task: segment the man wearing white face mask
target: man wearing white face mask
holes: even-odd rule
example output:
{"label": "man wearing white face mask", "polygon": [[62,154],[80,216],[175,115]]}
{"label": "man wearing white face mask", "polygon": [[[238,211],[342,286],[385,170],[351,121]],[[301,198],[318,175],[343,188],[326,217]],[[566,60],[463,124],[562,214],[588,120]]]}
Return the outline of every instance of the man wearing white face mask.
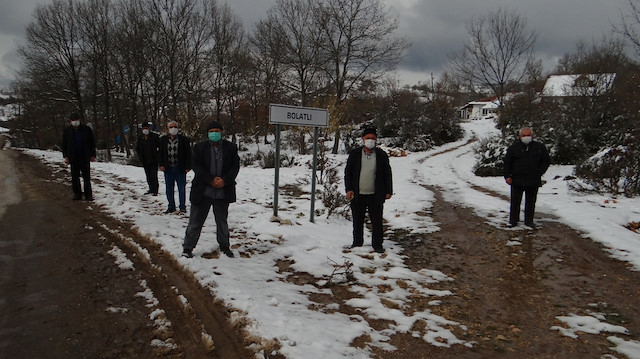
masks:
{"label": "man wearing white face mask", "polygon": [[151,131],[151,123],[143,123],[141,126],[141,134],[138,138],[136,149],[138,157],[144,169],[149,189],[145,194],[151,194],[155,196],[158,194],[159,185],[158,180],[158,160],[159,140],[159,136],[155,133]]}
{"label": "man wearing white face mask", "polygon": [[531,228],[536,228],[533,221],[538,190],[542,183],[541,177],[547,170],[550,164],[550,157],[544,145],[533,140],[533,131],[530,127],[525,127],[520,130],[519,140],[507,149],[503,166],[505,182],[511,186],[511,197],[509,227],[517,226],[520,215],[520,206],[523,194],[525,194],[525,200],[524,217],[525,225]]}
{"label": "man wearing white face mask", "polygon": [[383,205],[386,200],[391,198],[393,192],[392,181],[392,173],[388,156],[385,151],[376,147],[377,133],[375,128],[365,128],[362,135],[363,145],[351,151],[347,160],[344,177],[346,196],[351,203],[353,222],[353,241],[351,248],[363,246],[363,230],[366,212],[368,211],[372,226],[372,248],[379,253],[383,253],[383,227],[382,223]]}
{"label": "man wearing white face mask", "polygon": [[[84,192],[85,200],[89,201],[93,200],[92,190],[90,178],[90,162],[95,162],[96,158],[96,147],[95,140],[91,127],[81,123],[81,117],[79,113],[74,113],[70,115],[69,122],[71,124],[64,129],[62,143],[61,147],[65,163],[71,167],[73,200],[80,200]],[[84,191],[82,189],[80,177],[83,178]]]}
{"label": "man wearing white face mask", "polygon": [[164,172],[166,190],[166,194],[168,202],[168,208],[165,213],[171,213],[176,211],[175,194],[174,196],[176,184],[178,189],[179,209],[181,213],[186,213],[186,175],[191,169],[191,156],[190,139],[186,136],[179,134],[178,122],[174,121],[170,121],[167,125],[168,134],[160,137],[160,170]]}

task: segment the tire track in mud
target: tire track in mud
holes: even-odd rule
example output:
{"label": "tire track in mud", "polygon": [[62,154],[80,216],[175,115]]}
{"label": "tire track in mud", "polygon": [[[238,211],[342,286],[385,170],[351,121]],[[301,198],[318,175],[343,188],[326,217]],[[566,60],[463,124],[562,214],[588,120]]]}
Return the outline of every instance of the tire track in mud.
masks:
{"label": "tire track in mud", "polygon": [[245,346],[241,329],[230,324],[228,312],[223,303],[215,299],[206,289],[202,288],[194,277],[181,268],[172,256],[163,251],[158,245],[130,228],[107,221],[99,224],[96,230],[108,240],[114,242],[134,264],[135,268],[143,274],[148,286],[160,303],[158,307],[165,311],[168,320],[172,323],[171,330],[180,351],[187,357],[239,358],[248,357],[253,355]]}
{"label": "tire track in mud", "polygon": [[[93,210],[89,212],[91,230],[105,242],[117,246],[133,264],[136,271],[146,282],[146,286],[151,290],[158,301],[157,309],[161,309],[171,324],[171,328],[164,333],[155,334],[162,340],[172,337],[177,347],[172,350],[166,350],[162,356],[181,358],[250,358],[256,354],[247,348],[249,344],[257,344],[258,349],[263,344],[261,338],[250,337],[243,329],[244,322],[240,319],[235,324],[230,321],[230,310],[207,289],[202,287],[192,274],[183,268],[173,256],[162,249],[160,245],[147,236],[140,234],[131,223],[114,219],[101,209],[100,205],[92,203]],[[47,178],[57,186],[61,183],[66,183],[68,174],[64,167],[52,168],[47,166],[45,170],[54,172],[42,177]],[[18,154],[29,163],[39,161],[24,154]],[[124,187],[119,191],[128,191]]]}
{"label": "tire track in mud", "polygon": [[[455,346],[451,348],[438,348],[414,341],[406,335],[397,335],[391,342],[401,350],[383,357],[388,358],[523,358],[567,358],[626,357],[611,348],[615,346],[609,338],[614,335],[625,340],[639,341],[640,333],[640,310],[637,305],[637,299],[640,295],[640,273],[631,271],[628,264],[609,257],[604,247],[558,221],[549,221],[538,231],[507,230],[493,227],[476,215],[471,207],[445,201],[441,189],[431,186],[424,186],[435,194],[435,199],[430,215],[441,229],[432,234],[408,235],[396,232],[396,239],[408,256],[407,263],[412,270],[427,268],[438,270],[455,279],[445,287],[455,294],[443,299],[441,306],[433,308],[435,313],[460,323],[468,328],[467,332],[454,333],[465,340],[477,343],[471,349]],[[571,315],[600,316],[602,323],[625,326],[629,332],[623,335],[604,332],[593,335],[578,331],[576,339],[565,337],[551,327],[566,327],[556,317]],[[425,157],[418,162],[423,163],[430,157],[458,150],[469,143]],[[474,186],[474,190],[508,200],[505,196]]]}

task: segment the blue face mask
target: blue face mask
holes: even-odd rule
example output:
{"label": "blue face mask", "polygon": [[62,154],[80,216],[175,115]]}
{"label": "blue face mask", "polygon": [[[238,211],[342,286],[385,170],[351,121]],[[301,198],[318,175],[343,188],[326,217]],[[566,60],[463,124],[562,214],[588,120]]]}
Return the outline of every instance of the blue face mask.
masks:
{"label": "blue face mask", "polygon": [[209,140],[213,142],[217,142],[221,140],[221,133],[219,132],[214,131],[212,132],[208,132],[208,136]]}

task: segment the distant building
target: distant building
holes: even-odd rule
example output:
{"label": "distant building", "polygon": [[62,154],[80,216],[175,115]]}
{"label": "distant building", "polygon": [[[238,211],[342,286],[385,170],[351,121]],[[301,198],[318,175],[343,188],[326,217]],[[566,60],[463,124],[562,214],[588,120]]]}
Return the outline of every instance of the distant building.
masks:
{"label": "distant building", "polygon": [[460,108],[460,118],[466,120],[476,120],[484,118],[495,118],[499,107],[499,103],[496,96],[492,97],[470,102]]}
{"label": "distant building", "polygon": [[585,96],[601,96],[607,93],[613,89],[616,73],[601,73],[599,74],[583,74],[561,75],[550,75],[547,79],[540,95],[543,100],[552,101],[562,101],[569,98]]}

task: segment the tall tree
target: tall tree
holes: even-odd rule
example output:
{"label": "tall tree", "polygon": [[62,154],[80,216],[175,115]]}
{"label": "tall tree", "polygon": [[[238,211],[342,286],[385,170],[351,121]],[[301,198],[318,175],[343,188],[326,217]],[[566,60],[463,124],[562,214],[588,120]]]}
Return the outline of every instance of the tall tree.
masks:
{"label": "tall tree", "polygon": [[241,60],[247,57],[247,47],[242,23],[238,16],[234,13],[228,4],[219,7],[218,10],[209,21],[211,22],[213,40],[216,44],[211,50],[208,56],[208,60],[211,64],[209,79],[210,87],[213,91],[213,96],[215,103],[216,117],[219,121],[226,110],[227,114],[234,111],[232,107],[234,102],[241,94],[238,83],[241,79],[238,74],[243,63]]}
{"label": "tall tree", "polygon": [[636,53],[636,55],[640,57],[640,0],[628,0],[628,11],[620,10],[620,14],[621,24],[617,25],[614,25],[614,30],[623,35],[626,39],[630,41]]}
{"label": "tall tree", "polygon": [[450,64],[454,73],[467,81],[470,85],[491,88],[501,104],[505,94],[519,84],[526,75],[536,71],[529,70],[538,64],[533,55],[534,46],[537,36],[536,32],[528,29],[527,20],[514,11],[503,8],[498,9],[486,15],[472,18],[467,24],[467,30],[470,37],[461,51],[450,56]]}
{"label": "tall tree", "polygon": [[26,28],[26,45],[19,50],[25,60],[27,72],[23,75],[39,78],[46,81],[47,75],[58,80],[55,86],[50,87],[51,92],[47,95],[51,100],[71,103],[84,116],[83,93],[81,86],[82,63],[79,50],[79,27],[76,15],[76,8],[74,0],[54,0],[52,3],[38,6],[34,12],[33,20]]}
{"label": "tall tree", "polygon": [[[322,0],[319,5],[317,14],[323,37],[321,52],[324,62],[323,69],[335,97],[335,114],[342,113],[339,108],[352,90],[365,80],[377,81],[387,72],[393,70],[400,60],[408,44],[406,39],[395,35],[399,21],[391,16],[381,0]],[[337,153],[339,147],[340,127],[344,120],[338,116],[333,115],[332,119],[335,131],[334,145],[332,152]]]}

